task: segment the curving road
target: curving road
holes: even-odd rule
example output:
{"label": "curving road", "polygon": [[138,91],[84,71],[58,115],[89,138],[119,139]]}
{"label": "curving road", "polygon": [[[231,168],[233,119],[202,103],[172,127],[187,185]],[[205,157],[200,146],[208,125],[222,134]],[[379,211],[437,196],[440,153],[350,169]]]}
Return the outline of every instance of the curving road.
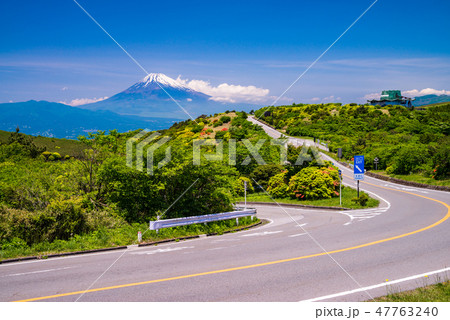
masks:
{"label": "curving road", "polygon": [[[386,294],[387,290],[405,290],[443,279],[450,268],[450,218],[449,193],[401,186],[367,177],[360,187],[382,200],[379,208],[362,210],[338,211],[284,208],[276,205],[258,207],[258,216],[271,222],[263,226],[242,232],[149,247],[130,247],[125,250],[0,265],[0,301],[262,301],[300,301],[305,300],[342,301],[361,301]],[[354,185],[349,168],[343,168],[344,183]]]}

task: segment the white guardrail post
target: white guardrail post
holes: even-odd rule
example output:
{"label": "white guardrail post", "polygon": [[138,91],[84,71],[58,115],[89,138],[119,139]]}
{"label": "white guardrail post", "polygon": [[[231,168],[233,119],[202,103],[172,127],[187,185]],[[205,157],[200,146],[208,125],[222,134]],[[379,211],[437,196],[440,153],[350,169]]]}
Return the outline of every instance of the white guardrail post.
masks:
{"label": "white guardrail post", "polygon": [[238,210],[234,211],[221,213],[204,215],[179,218],[169,219],[162,220],[150,221],[149,225],[149,229],[158,231],[159,229],[186,225],[193,224],[204,223],[224,220],[235,219],[238,223],[238,219],[242,217],[251,216],[253,221],[253,218],[257,213],[256,209],[252,208],[237,208]]}

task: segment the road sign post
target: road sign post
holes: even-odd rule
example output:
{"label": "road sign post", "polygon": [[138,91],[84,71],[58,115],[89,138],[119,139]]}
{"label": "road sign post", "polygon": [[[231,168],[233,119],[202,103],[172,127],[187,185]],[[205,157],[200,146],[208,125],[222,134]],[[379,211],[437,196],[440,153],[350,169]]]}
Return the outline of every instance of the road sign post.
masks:
{"label": "road sign post", "polygon": [[340,199],[340,206],[342,206],[342,171],[340,170],[338,170],[340,182],[340,193],[339,191]]}
{"label": "road sign post", "polygon": [[365,174],[364,165],[364,155],[356,155],[358,156],[354,156],[354,179],[357,180],[357,196],[359,199],[359,182],[360,180],[364,180],[364,172]]}
{"label": "road sign post", "polygon": [[375,156],[374,162],[375,166],[375,170],[377,170],[377,164],[379,163],[379,159],[376,157]]}

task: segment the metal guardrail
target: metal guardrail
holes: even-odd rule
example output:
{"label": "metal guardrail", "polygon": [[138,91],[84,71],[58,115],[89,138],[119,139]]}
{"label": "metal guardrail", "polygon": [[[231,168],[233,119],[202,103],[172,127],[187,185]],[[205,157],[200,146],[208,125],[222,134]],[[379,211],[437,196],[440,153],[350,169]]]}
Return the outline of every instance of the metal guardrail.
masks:
{"label": "metal guardrail", "polygon": [[213,214],[204,215],[179,218],[169,219],[162,220],[150,221],[149,228],[151,230],[158,230],[164,228],[174,227],[192,224],[203,223],[232,219],[237,219],[242,217],[251,216],[255,216],[257,212],[255,208],[236,208],[242,210],[239,210],[228,212]]}

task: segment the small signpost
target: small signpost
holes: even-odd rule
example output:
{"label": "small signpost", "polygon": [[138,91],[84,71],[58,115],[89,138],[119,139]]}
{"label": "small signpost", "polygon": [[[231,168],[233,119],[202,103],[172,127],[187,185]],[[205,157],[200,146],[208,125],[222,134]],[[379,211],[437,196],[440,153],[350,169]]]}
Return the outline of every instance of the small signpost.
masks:
{"label": "small signpost", "polygon": [[338,158],[341,159],[342,157],[342,148],[339,148],[337,149],[338,153]]}
{"label": "small signpost", "polygon": [[378,157],[376,157],[374,158],[375,170],[377,170],[377,166],[379,162],[379,161]]}
{"label": "small signpost", "polygon": [[364,156],[362,155],[356,155],[358,156],[354,156],[354,179],[357,180],[357,196],[359,199],[359,182],[360,180],[364,180],[364,172],[365,174],[364,165]]}

